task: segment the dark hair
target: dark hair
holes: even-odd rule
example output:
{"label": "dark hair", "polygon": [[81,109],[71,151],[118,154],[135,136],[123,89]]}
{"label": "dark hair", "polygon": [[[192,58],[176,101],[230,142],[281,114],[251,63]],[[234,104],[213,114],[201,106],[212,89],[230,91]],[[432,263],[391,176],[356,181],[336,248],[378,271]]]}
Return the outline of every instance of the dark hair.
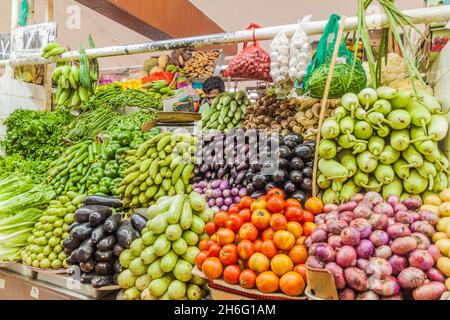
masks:
{"label": "dark hair", "polygon": [[216,89],[218,89],[220,93],[224,92],[225,90],[225,84],[223,80],[219,77],[215,76],[207,79],[203,84],[203,91],[208,94],[209,93],[213,90]]}

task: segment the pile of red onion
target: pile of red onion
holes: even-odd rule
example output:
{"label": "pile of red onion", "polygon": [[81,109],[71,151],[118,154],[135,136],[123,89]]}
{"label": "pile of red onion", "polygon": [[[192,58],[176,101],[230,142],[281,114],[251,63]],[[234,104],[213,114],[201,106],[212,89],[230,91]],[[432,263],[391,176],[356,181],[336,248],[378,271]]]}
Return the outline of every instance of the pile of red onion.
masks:
{"label": "pile of red onion", "polygon": [[381,195],[375,192],[369,192],[364,195],[358,193],[348,202],[340,205],[330,204],[325,205],[324,212],[314,217],[317,227],[305,243],[310,255],[306,263],[311,268],[325,269],[333,274],[340,299],[345,300],[413,299],[418,300],[436,300],[447,290],[444,284],[446,277],[434,266],[440,255],[438,248],[429,241],[435,231],[434,226],[439,220],[435,213],[428,211],[415,212],[421,205],[421,201],[415,198],[409,198],[401,202],[397,196],[391,196],[385,201]]}

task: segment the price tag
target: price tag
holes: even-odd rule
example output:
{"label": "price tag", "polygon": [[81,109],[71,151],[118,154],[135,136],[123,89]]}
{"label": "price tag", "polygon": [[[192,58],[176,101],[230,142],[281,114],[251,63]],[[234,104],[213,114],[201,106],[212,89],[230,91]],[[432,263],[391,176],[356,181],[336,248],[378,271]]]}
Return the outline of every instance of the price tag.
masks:
{"label": "price tag", "polygon": [[0,289],[5,289],[6,284],[6,280],[2,278],[0,278]]}
{"label": "price tag", "polygon": [[32,287],[30,292],[30,296],[35,299],[39,299],[39,289],[35,287]]}

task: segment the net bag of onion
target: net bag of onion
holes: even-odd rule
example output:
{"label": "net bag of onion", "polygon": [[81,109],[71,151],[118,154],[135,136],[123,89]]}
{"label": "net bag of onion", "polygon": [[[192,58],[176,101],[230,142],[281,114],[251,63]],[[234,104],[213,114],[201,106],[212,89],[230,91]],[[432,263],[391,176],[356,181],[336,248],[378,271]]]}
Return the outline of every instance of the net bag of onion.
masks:
{"label": "net bag of onion", "polygon": [[270,74],[270,55],[260,47],[258,41],[256,41],[254,30],[257,28],[261,28],[261,26],[253,23],[246,29],[249,30],[253,30],[253,44],[249,45],[244,41],[243,50],[233,58],[224,72],[225,77],[250,79],[253,80],[272,81]]}
{"label": "net bag of onion", "polygon": [[[328,76],[330,66],[339,28],[339,23],[340,17],[334,14],[330,17],[323,34],[319,42],[317,50],[312,62],[309,66],[303,84],[303,89],[311,96],[317,98],[322,98],[325,90],[326,81]],[[339,47],[338,55],[335,66],[329,94],[328,98],[338,98],[349,92],[357,93],[367,86],[367,77],[360,60],[354,58],[353,53],[347,49],[345,41],[342,41]]]}

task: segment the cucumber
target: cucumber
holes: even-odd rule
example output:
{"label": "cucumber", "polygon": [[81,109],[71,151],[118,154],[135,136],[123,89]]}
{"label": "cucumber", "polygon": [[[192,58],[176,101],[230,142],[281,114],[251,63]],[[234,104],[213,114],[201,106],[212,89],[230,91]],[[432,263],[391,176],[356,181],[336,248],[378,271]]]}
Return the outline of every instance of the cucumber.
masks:
{"label": "cucumber", "polygon": [[190,201],[186,200],[183,205],[182,212],[180,218],[180,225],[182,229],[187,230],[191,228],[193,215],[191,206]]}

